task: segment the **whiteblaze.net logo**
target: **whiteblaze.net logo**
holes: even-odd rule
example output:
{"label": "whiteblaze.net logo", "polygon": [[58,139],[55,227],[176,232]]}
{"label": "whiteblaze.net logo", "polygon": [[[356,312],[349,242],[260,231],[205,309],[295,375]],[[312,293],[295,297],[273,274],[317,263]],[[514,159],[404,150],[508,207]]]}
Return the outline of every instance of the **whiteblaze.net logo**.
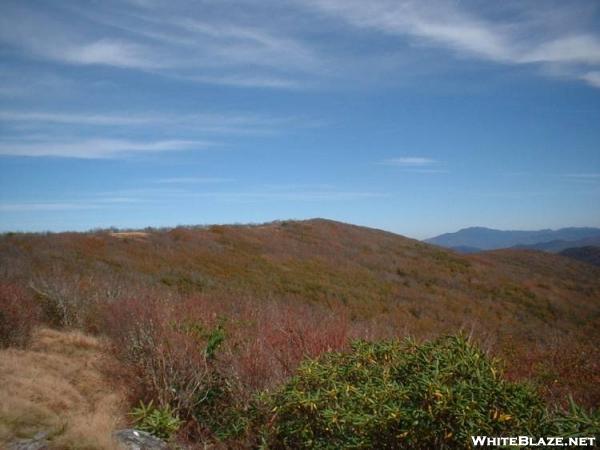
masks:
{"label": "whiteblaze.net logo", "polygon": [[536,438],[528,436],[498,437],[482,436],[471,436],[472,442],[474,447],[543,447],[555,447],[562,446],[567,447],[571,446],[576,447],[591,447],[595,446],[596,437],[546,437]]}

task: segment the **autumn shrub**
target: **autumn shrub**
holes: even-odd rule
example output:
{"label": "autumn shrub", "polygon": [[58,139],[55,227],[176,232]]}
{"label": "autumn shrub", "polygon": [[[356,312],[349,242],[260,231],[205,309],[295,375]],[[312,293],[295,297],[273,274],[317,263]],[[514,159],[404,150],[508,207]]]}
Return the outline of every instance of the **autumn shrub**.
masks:
{"label": "autumn shrub", "polygon": [[40,277],[35,280],[30,282],[28,287],[34,294],[38,303],[41,308],[44,321],[52,326],[62,328],[77,328],[82,326],[85,313],[91,306],[91,299],[83,295],[79,286],[80,282],[77,277],[60,275],[55,273],[50,276],[44,277]]}
{"label": "autumn shrub", "polygon": [[498,344],[495,353],[502,354],[507,360],[507,375],[512,379],[531,379],[541,394],[548,403],[565,407],[569,406],[568,400],[570,395],[580,404],[590,407],[600,405],[600,349],[597,344],[599,338],[597,329],[590,328],[585,330],[588,340],[575,339],[572,335],[560,335],[551,337],[544,342],[532,343],[525,347],[521,343],[506,340]]}
{"label": "autumn shrub", "polygon": [[541,399],[529,385],[505,381],[498,360],[491,359],[462,336],[442,338],[422,344],[409,340],[372,343],[357,340],[349,353],[329,352],[319,359],[310,359],[301,365],[296,375],[281,389],[264,399],[265,423],[264,439],[269,448],[393,448],[404,449],[469,448],[471,435],[503,436],[508,435],[544,436],[551,428],[548,414]]}
{"label": "autumn shrub", "polygon": [[293,374],[304,358],[315,357],[327,351],[340,350],[346,347],[351,329],[347,312],[342,310],[332,311],[322,307],[272,301],[257,305],[249,301],[238,315],[232,315],[229,324],[229,342],[235,346],[234,352],[227,351],[226,360],[235,377],[239,379],[246,390],[253,391],[274,387],[284,382]]}
{"label": "autumn shrub", "polygon": [[227,412],[238,408],[235,381],[223,374],[218,361],[219,349],[226,337],[223,325],[219,323],[215,325],[201,308],[192,309],[190,304],[182,301],[164,300],[149,297],[118,301],[108,306],[104,313],[106,322],[105,330],[112,339],[117,356],[128,367],[131,374],[131,387],[132,397],[147,403],[152,401],[158,411],[168,410],[181,419],[186,431],[196,436],[205,434],[226,435],[230,417]]}
{"label": "autumn shrub", "polygon": [[39,306],[31,296],[25,290],[14,284],[0,284],[0,348],[11,346],[23,346],[28,342],[34,327],[38,324],[40,316],[40,311]]}

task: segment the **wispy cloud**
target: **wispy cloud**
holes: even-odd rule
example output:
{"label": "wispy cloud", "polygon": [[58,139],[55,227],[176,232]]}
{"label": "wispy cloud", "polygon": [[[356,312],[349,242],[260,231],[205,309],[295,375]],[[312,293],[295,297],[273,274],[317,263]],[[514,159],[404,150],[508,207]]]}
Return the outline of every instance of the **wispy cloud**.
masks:
{"label": "wispy cloud", "polygon": [[234,112],[214,113],[179,114],[159,113],[155,114],[130,112],[114,113],[94,113],[82,111],[77,113],[54,111],[28,111],[0,110],[0,120],[5,124],[24,124],[30,129],[35,125],[39,126],[56,124],[65,125],[78,125],[104,127],[136,127],[159,126],[180,129],[185,128],[197,132],[253,134],[251,133],[272,133],[280,129],[294,127],[315,126],[318,122],[295,117],[272,117],[255,114],[247,114]]}
{"label": "wispy cloud", "polygon": [[95,159],[100,158],[112,158],[139,153],[150,153],[189,150],[204,149],[214,144],[204,141],[182,140],[142,141],[107,139],[91,139],[86,140],[58,142],[48,141],[20,142],[0,141],[0,155],[27,156],[37,157],[41,156]]}
{"label": "wispy cloud", "polygon": [[162,178],[154,181],[155,183],[164,184],[192,184],[196,183],[203,184],[228,183],[234,181],[232,178],[214,177],[173,177],[169,178]]}
{"label": "wispy cloud", "polygon": [[121,204],[130,204],[144,201],[139,198],[118,196],[116,197],[93,197],[84,199],[68,201],[38,201],[26,202],[0,203],[0,211],[13,213],[24,212],[45,212],[96,209],[103,208],[107,208]]}
{"label": "wispy cloud", "polygon": [[97,205],[78,203],[61,203],[49,202],[45,203],[41,202],[36,203],[32,202],[25,202],[21,203],[0,203],[0,211],[5,212],[20,212],[43,211],[65,211],[69,210],[92,209],[97,208]]}
{"label": "wispy cloud", "polygon": [[33,122],[52,123],[114,126],[115,125],[146,125],[158,122],[157,118],[145,116],[139,117],[124,115],[109,115],[101,114],[71,113],[23,111],[0,111],[0,120],[7,122]]}
{"label": "wispy cloud", "polygon": [[[327,185],[307,185],[303,188],[281,185],[279,189],[264,187],[250,187],[246,190],[224,191],[197,191],[189,189],[156,189],[152,188],[126,189],[109,192],[102,192],[94,194],[82,194],[66,200],[56,201],[51,200],[43,201],[0,203],[0,212],[10,213],[75,211],[80,210],[122,208],[131,204],[149,204],[154,205],[177,202],[183,202],[187,204],[195,199],[201,199],[218,202],[237,203],[290,202],[337,202],[356,201],[387,197],[389,194],[374,191],[348,190]],[[188,180],[199,180],[199,178],[188,178]],[[183,177],[177,180],[185,180]],[[208,178],[202,180],[212,180]]]}
{"label": "wispy cloud", "polygon": [[431,166],[437,164],[437,161],[433,159],[425,157],[420,157],[413,156],[409,157],[404,157],[392,158],[384,160],[382,164],[400,167],[410,167],[410,168]]}
{"label": "wispy cloud", "polygon": [[566,178],[579,179],[585,179],[592,180],[596,179],[600,180],[600,173],[570,173],[566,174],[561,175]]}
{"label": "wispy cloud", "polygon": [[[538,64],[542,67],[547,67],[549,72],[584,80],[597,88],[599,84],[595,71],[589,71],[590,66],[597,68],[600,64],[600,37],[594,29],[587,30],[567,25],[558,26],[555,17],[561,17],[566,24],[571,23],[566,18],[572,17],[577,8],[550,2],[546,8],[537,1],[531,5],[507,2],[502,4],[503,12],[512,9],[511,19],[501,19],[496,10],[499,4],[490,2],[475,10],[467,8],[466,3],[441,1],[420,1],[372,0],[368,5],[360,0],[311,0],[310,4],[329,15],[343,20],[355,27],[370,29],[386,34],[407,37],[416,44],[448,49],[461,57],[469,57],[507,64]],[[575,23],[583,21],[579,18]]]}
{"label": "wispy cloud", "polygon": [[581,75],[580,78],[588,83],[593,86],[596,87],[600,88],[600,69],[599,71],[595,71],[587,72]]}
{"label": "wispy cloud", "polygon": [[32,57],[75,65],[100,65],[139,70],[164,76],[205,83],[271,88],[284,88],[297,87],[302,79],[320,70],[321,61],[310,46],[286,33],[270,28],[263,23],[236,23],[215,15],[210,19],[204,18],[219,5],[204,5],[194,14],[175,13],[178,5],[166,10],[162,7],[137,9],[141,5],[106,2],[92,9],[71,5],[64,5],[61,14],[75,16],[76,20],[60,22],[58,14],[51,14],[44,7],[31,11],[18,4],[8,4],[3,10],[3,16],[0,20],[0,41]]}
{"label": "wispy cloud", "polygon": [[[471,58],[500,64],[533,66],[546,74],[582,80],[597,88],[600,69],[600,34],[592,22],[586,19],[594,6],[581,3],[503,1],[499,2],[477,2],[393,0],[294,0],[287,2],[245,2],[234,14],[231,2],[201,2],[191,5],[176,1],[152,3],[152,7],[138,1],[120,2],[108,0],[88,8],[75,3],[33,8],[17,2],[7,2],[0,18],[0,40],[8,49],[17,51],[21,56],[80,66],[105,66],[137,70],[174,79],[231,86],[276,89],[301,89],[349,77],[349,66],[356,70],[379,54],[384,61],[381,66],[394,67],[393,59],[418,48],[444,51],[459,58]],[[365,39],[348,54],[347,27],[356,27],[391,37],[384,53],[362,34],[351,33],[354,40]],[[328,40],[314,38],[327,32]],[[418,72],[422,67],[403,67]],[[398,51],[389,51],[396,44]]]}
{"label": "wispy cloud", "polygon": [[[234,180],[229,178],[176,177],[160,179],[155,181],[169,185],[177,185],[177,188],[149,188],[127,189],[99,193],[103,197],[132,197],[142,200],[155,201],[159,200],[172,202],[178,200],[187,201],[194,198],[200,198],[218,201],[250,202],[269,201],[333,201],[356,200],[386,197],[389,193],[368,190],[350,189],[325,183],[289,184],[270,184],[255,186],[247,186],[242,189],[229,190],[223,184],[218,191],[214,186],[211,190],[200,189],[207,187],[202,185],[227,183]],[[187,186],[188,183],[199,183],[199,186]]]}
{"label": "wispy cloud", "polygon": [[126,68],[149,69],[157,69],[168,67],[168,64],[153,56],[150,49],[140,45],[129,42],[109,39],[102,39],[88,43],[76,45],[72,45],[59,52],[45,52],[45,48],[40,49],[40,53],[48,57],[79,65],[107,65]]}
{"label": "wispy cloud", "polygon": [[192,193],[189,197],[198,197],[229,201],[244,202],[273,201],[295,201],[318,202],[325,201],[329,202],[338,201],[344,201],[368,199],[386,197],[385,193],[367,191],[325,190],[303,190],[283,192],[278,192],[255,190],[256,191],[248,190],[250,191],[228,192],[212,192]]}

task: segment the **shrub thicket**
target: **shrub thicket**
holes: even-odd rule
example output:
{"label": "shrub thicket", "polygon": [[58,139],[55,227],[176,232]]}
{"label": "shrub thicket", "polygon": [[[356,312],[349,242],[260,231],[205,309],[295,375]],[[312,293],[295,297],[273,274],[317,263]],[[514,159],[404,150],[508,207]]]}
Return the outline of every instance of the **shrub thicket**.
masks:
{"label": "shrub thicket", "polygon": [[355,342],[350,353],[328,353],[319,359],[307,360],[288,384],[266,399],[267,417],[264,438],[269,448],[355,448],[405,449],[470,448],[472,435],[502,436],[546,436],[558,431],[571,436],[579,431],[598,432],[598,417],[588,416],[581,410],[552,417],[535,391],[527,384],[509,382],[504,379],[499,361],[489,358],[462,336],[453,336],[422,344],[409,340],[372,343],[361,341]]}
{"label": "shrub thicket", "polygon": [[38,324],[40,317],[40,310],[39,306],[31,297],[27,292],[17,285],[13,284],[0,284],[0,348],[12,346],[23,346],[28,342],[34,327]]}

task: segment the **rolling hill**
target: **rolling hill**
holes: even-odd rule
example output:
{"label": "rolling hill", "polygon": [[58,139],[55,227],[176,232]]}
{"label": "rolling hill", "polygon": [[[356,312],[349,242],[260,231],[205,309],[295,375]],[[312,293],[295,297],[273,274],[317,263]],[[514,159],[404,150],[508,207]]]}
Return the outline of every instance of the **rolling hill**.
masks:
{"label": "rolling hill", "polygon": [[[285,221],[256,225],[189,227],[127,231],[108,230],[85,233],[9,234],[0,235],[0,346],[13,346],[0,355],[24,355],[6,368],[15,367],[23,361],[29,366],[18,370],[33,374],[45,365],[34,363],[19,346],[36,346],[40,328],[61,341],[73,329],[90,335],[75,339],[75,346],[60,346],[70,359],[61,358],[57,375],[75,370],[79,359],[92,376],[115,384],[129,400],[129,410],[144,415],[141,401],[176,408],[181,442],[205,443],[221,448],[257,448],[257,433],[272,422],[274,406],[255,402],[266,394],[287,390],[296,375],[333,355],[350,355],[366,339],[387,349],[394,338],[411,336],[413,343],[452,334],[452,342],[478,344],[484,351],[468,354],[496,361],[489,378],[499,383],[525,380],[553,411],[566,405],[570,396],[587,408],[599,405],[600,395],[600,268],[559,255],[520,249],[499,250],[466,255],[387,232],[321,219],[302,221]],[[0,438],[0,447],[25,433],[13,415],[55,401],[54,383],[40,384],[35,400],[14,376],[0,396],[9,396],[14,407],[0,409],[0,423],[7,424]],[[70,439],[80,430],[76,417],[88,415],[87,394],[56,406],[57,420],[54,408],[24,424],[31,433],[49,431],[49,425],[68,419],[69,425],[59,429],[56,439]],[[131,414],[120,414],[110,402],[93,417],[105,423],[82,433],[87,439],[109,439],[114,420],[131,421]],[[456,349],[440,353],[445,365],[465,365],[462,353]],[[429,355],[415,375],[421,385],[424,373],[438,372]],[[100,347],[108,358],[106,367],[95,365]],[[489,389],[468,381],[469,395]],[[310,379],[320,383],[332,376],[326,372],[316,378],[311,368]],[[422,394],[428,399],[436,384],[427,384]],[[79,388],[79,374],[65,389]],[[472,364],[466,363],[465,376],[471,381]],[[370,349],[365,356],[368,365],[374,364]],[[373,377],[356,387],[372,386]],[[454,412],[443,410],[442,417],[454,417]],[[449,377],[452,386],[465,384]],[[367,366],[352,365],[352,372]],[[170,408],[161,413],[173,418]],[[251,410],[264,411],[255,418]],[[438,435],[448,436],[447,426]],[[289,402],[275,402],[276,409]],[[53,355],[39,354],[46,361]],[[340,392],[346,397],[348,384]]]}
{"label": "rolling hill", "polygon": [[[470,253],[479,250],[492,250],[504,248],[518,247],[539,249],[543,248],[535,248],[536,244],[555,242],[565,242],[578,241],[590,238],[600,239],[600,229],[588,227],[574,227],[555,230],[550,229],[531,231],[511,231],[499,230],[481,227],[473,227],[460,230],[454,233],[447,233],[426,240],[425,242],[448,248],[453,248],[460,252],[465,248],[470,249],[465,253]],[[565,248],[579,245],[567,245]]]}
{"label": "rolling hill", "polygon": [[401,329],[417,335],[434,335],[463,327],[479,329],[493,335],[537,339],[551,329],[553,333],[578,333],[587,328],[600,328],[600,269],[555,255],[513,249],[464,256],[438,247],[387,232],[319,219],[304,221],[284,221],[255,226],[182,227],[166,230],[45,234],[5,234],[0,239],[0,266],[4,280],[19,284],[39,294],[68,297],[75,302],[100,301],[152,291],[156,295],[201,295],[215,299],[240,296],[258,302],[274,298],[296,303],[317,304],[348,310],[354,321],[377,321],[379,329]]}

